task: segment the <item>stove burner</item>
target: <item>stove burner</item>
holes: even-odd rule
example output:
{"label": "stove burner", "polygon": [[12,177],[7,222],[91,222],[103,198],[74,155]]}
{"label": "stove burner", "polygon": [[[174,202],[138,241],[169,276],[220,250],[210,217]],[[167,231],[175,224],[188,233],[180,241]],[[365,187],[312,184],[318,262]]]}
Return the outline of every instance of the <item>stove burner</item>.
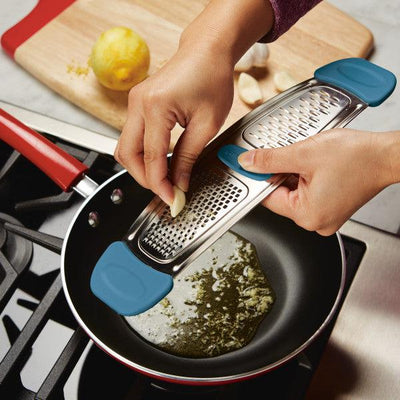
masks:
{"label": "stove burner", "polygon": [[1,222],[10,222],[17,225],[23,225],[18,220],[11,216],[0,212],[0,250],[17,273],[22,272],[24,268],[28,265],[30,261],[32,256],[33,246],[31,242],[6,230]]}

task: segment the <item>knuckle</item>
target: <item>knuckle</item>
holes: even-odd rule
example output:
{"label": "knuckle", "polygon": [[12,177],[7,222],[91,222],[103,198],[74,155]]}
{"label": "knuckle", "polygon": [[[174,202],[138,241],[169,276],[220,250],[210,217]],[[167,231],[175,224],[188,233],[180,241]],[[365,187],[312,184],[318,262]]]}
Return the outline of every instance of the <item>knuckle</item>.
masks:
{"label": "knuckle", "polygon": [[159,158],[161,154],[160,153],[155,147],[149,146],[144,151],[143,156],[143,160],[146,164],[151,163],[158,159]]}
{"label": "knuckle", "polygon": [[308,231],[318,231],[323,229],[325,225],[324,222],[323,217],[320,215],[316,214],[314,215],[310,215],[303,219],[296,222],[299,225],[303,228]]}
{"label": "knuckle", "polygon": [[119,150],[117,147],[114,152],[114,157],[117,162],[121,163],[122,160],[121,159],[119,154]]}
{"label": "knuckle", "polygon": [[153,111],[156,106],[164,103],[165,99],[162,88],[152,87],[148,85],[144,89],[140,84],[133,87],[129,92],[128,97],[128,101],[130,106],[140,106],[145,113],[149,113]]}
{"label": "knuckle", "polygon": [[114,154],[115,159],[121,164],[124,165],[128,162],[129,159],[128,154],[120,149],[116,149],[115,153]]}
{"label": "knuckle", "polygon": [[149,150],[146,150],[143,155],[143,159],[146,164],[151,163],[156,159],[156,155],[153,151]]}
{"label": "knuckle", "polygon": [[194,164],[197,159],[199,155],[198,153],[191,151],[179,151],[176,155],[176,161],[178,161],[181,165],[190,167],[191,166]]}
{"label": "knuckle", "polygon": [[263,155],[262,160],[263,165],[266,166],[269,164],[273,163],[273,160],[275,156],[276,152],[272,150],[268,150],[266,151],[265,151],[261,154]]}
{"label": "knuckle", "polygon": [[332,229],[323,229],[321,230],[317,230],[316,232],[320,235],[325,237],[330,236],[336,232],[336,230]]}
{"label": "knuckle", "polygon": [[262,167],[264,168],[271,163],[274,156],[274,151],[271,149],[258,149],[260,150],[256,150],[255,159],[255,163],[258,167]]}
{"label": "knuckle", "polygon": [[315,231],[314,226],[312,222],[308,220],[304,221],[299,221],[298,225],[299,225],[303,228],[308,231]]}
{"label": "knuckle", "polygon": [[340,228],[342,224],[339,222],[338,224],[338,221],[331,220],[325,223],[321,226],[316,229],[317,233],[318,233],[323,236],[330,236],[336,233]]}
{"label": "knuckle", "polygon": [[162,89],[160,88],[149,88],[147,91],[142,94],[142,99],[145,109],[151,109],[154,105],[158,104],[163,101],[164,95],[163,97]]}

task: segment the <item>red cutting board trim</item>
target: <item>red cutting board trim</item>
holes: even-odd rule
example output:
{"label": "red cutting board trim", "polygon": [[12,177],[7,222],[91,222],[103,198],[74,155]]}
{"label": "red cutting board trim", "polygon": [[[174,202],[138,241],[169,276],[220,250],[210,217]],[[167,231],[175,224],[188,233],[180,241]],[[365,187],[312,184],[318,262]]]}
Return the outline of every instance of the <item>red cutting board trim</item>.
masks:
{"label": "red cutting board trim", "polygon": [[76,0],[39,0],[34,9],[24,18],[4,33],[1,38],[1,44],[3,48],[10,57],[14,58],[14,56],[16,49],[50,21],[56,17]]}

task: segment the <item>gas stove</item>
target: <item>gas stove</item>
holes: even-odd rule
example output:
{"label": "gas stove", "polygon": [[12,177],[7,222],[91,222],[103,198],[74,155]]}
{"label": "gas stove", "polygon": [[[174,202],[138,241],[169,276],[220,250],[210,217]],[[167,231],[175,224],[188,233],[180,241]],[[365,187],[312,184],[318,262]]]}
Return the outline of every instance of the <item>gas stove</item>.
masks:
{"label": "gas stove", "polygon": [[[166,383],[146,377],[125,367],[94,346],[72,316],[64,297],[59,271],[62,240],[70,222],[83,200],[74,193],[61,193],[57,186],[39,170],[16,152],[0,141],[0,372],[0,397],[6,399],[59,399],[74,400],[94,398],[99,399],[238,399],[267,391],[269,399],[290,400],[305,399],[308,390],[315,377],[337,319],[337,314],[327,328],[308,348],[286,364],[262,376],[242,382],[226,385],[207,387],[195,387]],[[122,169],[111,156],[81,147],[47,134],[48,138],[90,167],[90,175],[96,182],[101,183]],[[346,300],[351,284],[368,252],[368,243],[357,236],[357,231],[352,223],[342,236],[346,252],[347,274],[344,296],[341,303]],[[368,231],[376,231],[371,228],[362,227]]]}

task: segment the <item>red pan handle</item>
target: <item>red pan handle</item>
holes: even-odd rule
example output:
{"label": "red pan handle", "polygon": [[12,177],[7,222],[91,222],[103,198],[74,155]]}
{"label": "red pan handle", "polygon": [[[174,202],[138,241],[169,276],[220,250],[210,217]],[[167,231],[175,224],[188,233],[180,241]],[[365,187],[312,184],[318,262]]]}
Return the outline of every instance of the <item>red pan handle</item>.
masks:
{"label": "red pan handle", "polygon": [[0,108],[0,139],[22,154],[39,168],[60,187],[64,191],[69,191],[76,183],[82,179],[83,175],[88,169],[88,167],[55,145],[50,141],[22,123]]}

